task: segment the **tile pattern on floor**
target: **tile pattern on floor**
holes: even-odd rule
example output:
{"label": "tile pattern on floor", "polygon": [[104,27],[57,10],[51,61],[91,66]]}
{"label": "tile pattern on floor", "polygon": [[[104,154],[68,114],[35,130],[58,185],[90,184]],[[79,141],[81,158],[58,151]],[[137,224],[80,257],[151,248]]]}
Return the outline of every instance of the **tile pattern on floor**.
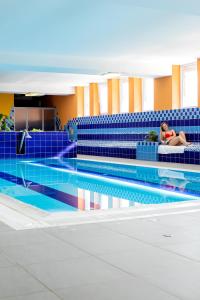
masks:
{"label": "tile pattern on floor", "polygon": [[59,299],[64,300],[94,299],[99,300],[129,300],[133,299],[142,300],[200,300],[200,294],[199,284],[200,270],[200,213],[189,213],[180,215],[171,215],[153,218],[134,220],[106,222],[93,224],[16,231],[0,222],[0,300],[55,300]]}

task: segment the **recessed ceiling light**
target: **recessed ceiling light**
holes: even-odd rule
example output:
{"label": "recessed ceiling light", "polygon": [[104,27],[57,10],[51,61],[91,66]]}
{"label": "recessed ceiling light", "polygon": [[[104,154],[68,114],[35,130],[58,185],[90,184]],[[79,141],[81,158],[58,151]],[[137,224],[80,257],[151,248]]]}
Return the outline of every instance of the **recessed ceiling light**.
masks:
{"label": "recessed ceiling light", "polygon": [[25,94],[25,96],[30,97],[44,96],[44,94],[36,92],[29,92]]}

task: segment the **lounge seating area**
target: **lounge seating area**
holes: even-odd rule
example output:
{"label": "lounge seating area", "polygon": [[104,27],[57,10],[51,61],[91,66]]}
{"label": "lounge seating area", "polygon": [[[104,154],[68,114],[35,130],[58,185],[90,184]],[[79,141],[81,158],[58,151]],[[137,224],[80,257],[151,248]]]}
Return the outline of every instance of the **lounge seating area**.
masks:
{"label": "lounge seating area", "polygon": [[[91,117],[84,117],[71,120],[68,124],[68,128],[77,128],[73,131],[75,135],[70,138],[77,140],[77,154],[100,156],[116,157],[134,159],[154,160],[170,162],[196,164],[200,164],[200,108],[184,108],[186,109],[169,110],[153,112],[148,112],[130,113],[111,115],[112,116],[106,115]],[[186,133],[187,140],[193,143],[189,146],[171,146],[159,144],[159,138],[157,144],[146,142],[145,138],[150,131],[155,131],[159,137],[160,129],[160,124],[167,120],[169,124],[176,132],[183,131]],[[152,151],[156,152],[152,159]],[[137,151],[137,147],[140,147],[140,151]],[[137,158],[137,152],[141,154]],[[151,149],[153,145],[154,150]]]}

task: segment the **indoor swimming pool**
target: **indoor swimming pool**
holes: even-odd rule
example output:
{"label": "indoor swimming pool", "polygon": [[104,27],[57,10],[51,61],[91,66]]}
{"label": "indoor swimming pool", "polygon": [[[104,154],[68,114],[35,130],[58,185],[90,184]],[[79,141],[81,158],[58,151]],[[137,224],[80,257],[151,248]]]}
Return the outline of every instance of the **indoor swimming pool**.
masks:
{"label": "indoor swimming pool", "polygon": [[200,201],[200,173],[196,172],[182,171],[174,169],[128,165],[123,164],[93,161],[78,159],[65,159],[53,158],[51,159],[35,159],[23,160],[17,159],[0,161],[0,196],[5,195],[44,211],[51,212],[70,212],[99,210],[120,209],[138,206],[186,201],[193,200]]}

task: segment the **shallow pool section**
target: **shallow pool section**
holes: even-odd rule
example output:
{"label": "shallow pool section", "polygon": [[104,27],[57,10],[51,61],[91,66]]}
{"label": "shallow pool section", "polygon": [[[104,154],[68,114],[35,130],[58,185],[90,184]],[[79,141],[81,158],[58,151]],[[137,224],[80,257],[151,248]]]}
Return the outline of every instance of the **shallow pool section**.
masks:
{"label": "shallow pool section", "polygon": [[200,201],[200,173],[167,169],[163,168],[156,168],[98,162],[76,159],[66,159],[52,158],[54,159],[18,160],[0,160],[0,194],[6,195],[45,211],[54,212],[68,211],[73,212],[80,211],[118,209],[151,204],[158,204],[193,200]]}

